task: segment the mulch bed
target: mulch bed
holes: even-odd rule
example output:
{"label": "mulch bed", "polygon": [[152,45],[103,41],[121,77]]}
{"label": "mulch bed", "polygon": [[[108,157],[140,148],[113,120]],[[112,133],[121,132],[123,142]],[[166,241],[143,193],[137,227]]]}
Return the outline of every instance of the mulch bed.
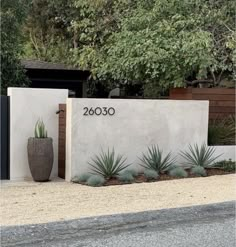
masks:
{"label": "mulch bed", "polygon": [[[140,176],[135,177],[135,180],[131,183],[136,183],[151,182],[162,181],[178,179],[184,179],[198,177],[200,177],[192,174],[191,174],[189,169],[187,169],[188,177],[184,178],[174,177],[167,174],[160,174],[157,180],[147,180],[143,174],[138,175]],[[207,173],[207,176],[222,175],[233,174],[236,172],[232,171],[225,171],[222,169],[212,168],[208,168],[206,169]],[[104,186],[108,186],[117,185],[128,184],[121,181],[120,182],[117,178],[113,178],[105,182]],[[84,184],[85,186],[85,183],[81,183],[79,184]]]}

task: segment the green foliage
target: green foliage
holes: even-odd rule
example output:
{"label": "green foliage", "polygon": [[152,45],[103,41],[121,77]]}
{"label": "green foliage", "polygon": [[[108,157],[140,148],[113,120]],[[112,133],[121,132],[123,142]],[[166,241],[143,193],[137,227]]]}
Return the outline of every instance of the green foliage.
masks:
{"label": "green foliage", "polygon": [[17,87],[26,86],[30,83],[27,77],[25,76],[24,71],[20,63],[19,56],[22,51],[22,45],[21,47],[22,39],[21,30],[25,17],[27,10],[27,5],[25,0],[2,0],[1,3],[1,9],[0,13],[1,21],[1,46],[0,50],[1,56],[1,76],[0,74],[1,82],[1,94],[7,94],[7,87]]}
{"label": "green foliage", "polygon": [[234,116],[230,116],[227,118],[221,119],[217,118],[209,123],[208,134],[208,144],[211,145],[235,145],[236,131],[235,122],[235,118]]}
{"label": "green foliage", "polygon": [[121,173],[118,177],[119,180],[125,183],[132,183],[134,180],[134,178],[132,174],[128,171],[125,171]]}
{"label": "green foliage", "polygon": [[189,165],[190,167],[195,166],[201,166],[205,168],[210,167],[213,165],[214,165],[214,161],[219,157],[222,155],[219,155],[215,157],[214,156],[215,148],[213,147],[207,147],[207,145],[206,144],[202,144],[200,148],[199,147],[197,144],[192,145],[194,146],[189,145],[189,150],[187,151],[181,151],[180,154],[185,160],[185,165]]}
{"label": "green foliage", "polygon": [[72,182],[77,183],[83,182],[87,182],[87,181],[90,177],[91,175],[87,173],[82,173],[84,174],[81,174],[77,176],[72,179]]}
{"label": "green foliage", "polygon": [[[155,1],[134,1],[132,7],[127,6],[127,12],[120,16],[118,10],[117,30],[110,30],[101,43],[93,45],[85,45],[81,51],[79,59],[79,63],[83,66],[92,70],[93,74],[102,79],[118,81],[122,83],[130,83],[134,84],[142,82],[144,85],[144,92],[146,96],[157,96],[159,93],[159,88],[167,88],[173,86],[184,86],[185,80],[198,79],[204,79],[211,78],[216,86],[218,84],[224,71],[229,71],[232,75],[232,53],[236,45],[234,34],[234,16],[233,11],[228,11],[233,5],[233,1],[220,1],[214,2],[210,1],[199,1],[157,0]],[[230,49],[228,42],[230,40]],[[88,33],[86,36],[91,37]]]}
{"label": "green foliage", "polygon": [[150,169],[145,169],[144,173],[144,177],[145,176],[147,180],[156,180],[158,177],[159,176],[157,171]]}
{"label": "green foliage", "polygon": [[30,2],[29,11],[24,29],[24,34],[26,42],[24,48],[25,52],[24,57],[29,58],[34,58],[40,60],[55,62],[60,62],[67,63],[68,61],[70,50],[73,46],[73,33],[69,31],[70,23],[73,19],[75,12],[73,8],[71,0],[66,1],[62,0],[52,1],[54,0],[35,0]]}
{"label": "green foliage", "polygon": [[185,168],[180,167],[176,167],[174,168],[169,171],[169,175],[174,177],[185,178],[188,176],[187,172],[183,169]]}
{"label": "green foliage", "polygon": [[42,120],[38,120],[35,126],[34,134],[35,138],[47,138],[47,131],[44,124]]}
{"label": "green foliage", "polygon": [[199,166],[195,166],[191,168],[191,173],[195,175],[204,177],[207,176],[207,173],[205,169],[203,168],[205,167]]}
{"label": "green foliage", "polygon": [[138,0],[131,1],[123,0],[110,1],[104,0],[33,0],[25,29],[27,41],[26,49],[28,56],[32,56],[49,61],[61,61],[92,71],[93,77],[102,81],[107,81],[106,86],[109,87],[118,82],[122,84],[142,84],[145,95],[155,97],[160,94],[160,89],[185,85],[186,80],[190,81],[202,79],[212,79],[214,87],[218,85],[222,78],[226,76],[231,80],[233,76],[233,64],[236,60],[235,17],[235,0],[221,0],[211,1],[199,0],[195,1],[163,0],[154,0],[150,1]]}
{"label": "green foliage", "polygon": [[93,157],[92,160],[92,164],[90,161],[89,164],[92,168],[92,171],[96,174],[98,174],[102,176],[107,179],[109,179],[116,176],[122,171],[127,168],[131,164],[126,164],[126,158],[123,158],[123,156],[118,154],[116,158],[115,155],[114,147],[111,152],[110,152],[109,148],[108,151],[106,153],[102,150],[101,154],[99,155],[95,155],[94,159]]}
{"label": "green foliage", "polygon": [[133,177],[137,177],[139,175],[137,171],[133,169],[128,169],[126,170],[125,171],[125,172],[129,172]]}
{"label": "green foliage", "polygon": [[98,175],[93,175],[89,177],[87,181],[87,185],[91,186],[96,187],[102,186],[105,182],[105,179],[102,177]]}
{"label": "green foliage", "polygon": [[232,161],[231,159],[227,160],[223,160],[218,162],[214,164],[214,168],[220,168],[228,172],[232,172],[232,171],[236,172],[236,161]]}
{"label": "green foliage", "polygon": [[148,147],[148,151],[147,154],[143,154],[142,158],[139,159],[142,161],[141,167],[142,166],[148,169],[154,170],[159,173],[163,173],[167,171],[174,165],[175,159],[173,158],[171,158],[171,152],[170,152],[165,156],[163,155],[163,151],[159,149],[158,145],[154,145],[150,147]]}

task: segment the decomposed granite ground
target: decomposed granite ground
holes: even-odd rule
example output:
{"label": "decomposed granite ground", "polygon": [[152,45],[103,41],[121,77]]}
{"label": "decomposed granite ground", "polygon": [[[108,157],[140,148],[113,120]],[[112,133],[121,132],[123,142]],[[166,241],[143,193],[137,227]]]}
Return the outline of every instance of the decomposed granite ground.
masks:
{"label": "decomposed granite ground", "polygon": [[235,173],[228,175],[224,175],[201,178],[193,178],[145,183],[141,183],[101,187],[90,187],[82,185],[65,182],[59,179],[46,183],[37,183],[30,181],[15,182],[9,181],[2,181],[0,196],[1,216],[0,221],[2,226],[43,223],[64,220],[76,219],[91,216],[109,215],[123,213],[137,212],[167,208],[172,208],[221,202],[235,200],[236,194]]}

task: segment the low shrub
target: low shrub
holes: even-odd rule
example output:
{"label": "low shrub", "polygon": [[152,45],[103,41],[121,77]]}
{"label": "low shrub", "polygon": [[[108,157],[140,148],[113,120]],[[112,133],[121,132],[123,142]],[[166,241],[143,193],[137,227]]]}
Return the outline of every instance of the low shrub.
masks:
{"label": "low shrub", "polygon": [[125,183],[132,183],[134,180],[134,178],[130,171],[125,171],[119,175],[118,178],[119,180]]}
{"label": "low shrub", "polygon": [[169,175],[175,177],[183,178],[188,176],[188,173],[181,167],[176,167],[174,168],[169,171]]}
{"label": "low shrub", "polygon": [[157,171],[156,171],[152,169],[147,169],[144,171],[144,175],[147,180],[156,180],[158,177],[159,176]]}
{"label": "low shrub", "polygon": [[139,175],[137,171],[133,169],[128,169],[124,172],[130,172],[128,173],[132,174],[133,177],[137,177]]}
{"label": "low shrub", "polygon": [[236,172],[236,161],[232,161],[231,159],[227,160],[223,160],[216,163],[215,162],[214,168],[220,168],[224,170],[225,171],[230,172],[234,172],[232,171]]}
{"label": "low shrub", "polygon": [[102,177],[98,175],[93,175],[89,177],[87,181],[87,185],[95,187],[101,186],[105,183],[105,179]]}
{"label": "low shrub", "polygon": [[86,173],[73,177],[71,181],[75,183],[77,183],[86,182],[91,175],[87,173]]}
{"label": "low shrub", "polygon": [[71,181],[71,182],[75,183],[79,183],[79,180],[78,176],[76,176],[72,178]]}
{"label": "low shrub", "polygon": [[199,166],[196,166],[191,168],[191,173],[194,175],[200,176],[204,177],[207,176],[207,172],[206,171],[203,167]]}

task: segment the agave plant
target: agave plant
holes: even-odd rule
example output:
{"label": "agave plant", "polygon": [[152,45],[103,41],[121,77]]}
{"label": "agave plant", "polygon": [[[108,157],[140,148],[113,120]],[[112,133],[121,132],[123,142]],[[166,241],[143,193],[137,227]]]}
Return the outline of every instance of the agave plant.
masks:
{"label": "agave plant", "polygon": [[191,167],[196,166],[201,166],[205,168],[213,166],[216,159],[221,156],[221,154],[215,157],[214,156],[215,148],[213,147],[208,147],[204,142],[199,149],[199,146],[196,144],[192,145],[194,146],[189,145],[189,150],[187,151],[181,151],[180,154],[185,160],[185,165],[187,165]]}
{"label": "agave plant", "polygon": [[154,170],[158,173],[163,173],[167,171],[174,165],[175,161],[175,159],[171,157],[171,152],[170,152],[165,156],[163,155],[163,151],[159,149],[158,145],[154,145],[150,147],[148,147],[148,151],[147,154],[143,154],[142,158],[139,159],[142,161],[141,167],[142,166],[148,169]]}
{"label": "agave plant", "polygon": [[103,176],[105,179],[109,179],[118,175],[119,175],[119,173],[129,166],[130,166],[130,164],[126,164],[126,158],[123,158],[123,156],[118,154],[116,158],[115,155],[114,147],[111,152],[108,148],[108,150],[106,153],[102,150],[100,155],[95,155],[94,159],[93,157],[92,160],[92,164],[90,161],[89,164],[92,168],[93,173]]}
{"label": "agave plant", "polygon": [[47,138],[47,131],[45,127],[44,122],[42,120],[38,120],[36,123],[34,132],[35,138]]}
{"label": "agave plant", "polygon": [[209,123],[208,134],[208,144],[211,145],[235,145],[236,138],[235,140],[236,134],[235,116],[230,116],[228,117],[223,119],[219,118],[217,118],[213,120]]}

